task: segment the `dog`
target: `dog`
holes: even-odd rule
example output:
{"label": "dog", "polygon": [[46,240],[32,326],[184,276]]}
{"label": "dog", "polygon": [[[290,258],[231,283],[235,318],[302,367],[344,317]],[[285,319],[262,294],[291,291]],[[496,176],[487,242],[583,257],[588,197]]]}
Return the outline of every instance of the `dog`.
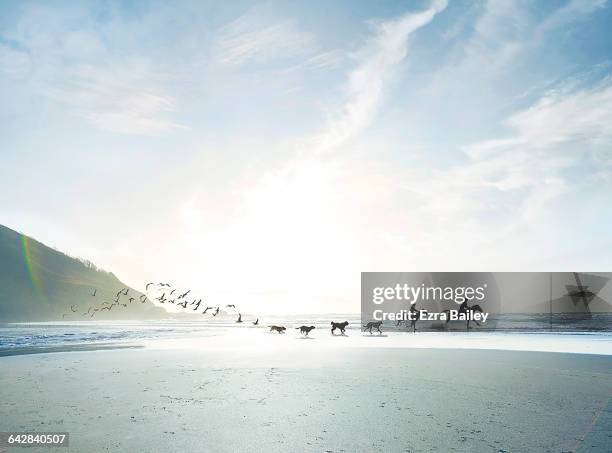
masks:
{"label": "dog", "polygon": [[375,322],[368,322],[367,325],[363,326],[366,329],[364,330],[369,330],[370,334],[372,334],[372,329],[374,328],[378,330],[378,332],[382,334],[382,332],[380,328],[382,324],[382,321],[379,321]]}
{"label": "dog", "polygon": [[274,332],[275,331],[279,333],[279,334],[284,333],[285,333],[286,327],[282,326],[278,326],[272,325],[274,326],[270,326],[270,332]]}
{"label": "dog", "polygon": [[316,326],[304,326],[304,325],[297,328],[295,329],[300,331],[301,334],[305,334],[305,336],[308,336],[309,332],[316,328],[314,327]]}
{"label": "dog", "polygon": [[349,323],[348,321],[342,322],[337,323],[332,321],[331,324],[331,330],[332,336],[337,328],[338,329],[340,330],[342,335],[346,334],[345,333],[345,330]]}

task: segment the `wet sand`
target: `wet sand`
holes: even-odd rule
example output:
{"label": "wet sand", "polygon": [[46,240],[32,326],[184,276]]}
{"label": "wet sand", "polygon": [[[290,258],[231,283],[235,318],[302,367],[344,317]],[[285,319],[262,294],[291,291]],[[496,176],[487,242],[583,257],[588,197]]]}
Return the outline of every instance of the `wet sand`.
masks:
{"label": "wet sand", "polygon": [[110,343],[106,344],[102,343],[97,343],[95,344],[82,344],[53,346],[37,346],[19,347],[7,349],[0,349],[0,357],[22,355],[41,354],[63,352],[96,351],[122,349],[137,349],[144,348],[144,346],[140,344],[124,344]]}

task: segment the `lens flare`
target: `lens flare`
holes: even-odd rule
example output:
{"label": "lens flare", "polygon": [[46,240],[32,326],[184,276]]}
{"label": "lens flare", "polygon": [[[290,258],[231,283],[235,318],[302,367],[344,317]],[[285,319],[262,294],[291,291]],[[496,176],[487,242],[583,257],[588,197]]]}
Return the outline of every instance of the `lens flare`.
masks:
{"label": "lens flare", "polygon": [[35,292],[39,300],[46,303],[47,299],[45,295],[43,281],[40,274],[38,265],[32,260],[31,239],[22,234],[21,240],[25,265]]}

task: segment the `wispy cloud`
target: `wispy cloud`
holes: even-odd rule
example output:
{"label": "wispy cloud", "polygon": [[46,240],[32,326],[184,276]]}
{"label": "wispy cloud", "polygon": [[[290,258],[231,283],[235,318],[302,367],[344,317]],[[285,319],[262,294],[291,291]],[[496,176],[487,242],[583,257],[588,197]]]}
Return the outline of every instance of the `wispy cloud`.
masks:
{"label": "wispy cloud", "polygon": [[570,0],[563,6],[558,9],[543,22],[538,29],[538,33],[542,33],[552,29],[558,28],[581,19],[592,14],[596,11],[606,6],[608,0]]}
{"label": "wispy cloud", "polygon": [[183,128],[183,126],[165,117],[176,110],[176,100],[159,86],[165,77],[161,74],[152,73],[142,62],[125,61],[122,65],[112,68],[106,66],[84,65],[71,68],[65,68],[62,72],[64,79],[45,88],[48,96],[58,102],[70,107],[73,111],[92,124],[101,129],[124,134],[153,134]]}
{"label": "wispy cloud", "polygon": [[[517,131],[517,136],[536,146],[548,146],[571,143],[595,144],[608,143],[612,137],[612,81],[608,78],[597,86],[580,90],[569,94],[552,92],[544,97],[529,109],[515,114],[506,123]],[[576,153],[580,152],[579,148]]]}
{"label": "wispy cloud", "polygon": [[279,20],[269,17],[261,10],[257,8],[251,8],[245,13],[224,27],[220,32],[216,46],[217,57],[222,63],[238,65],[249,62],[259,63],[305,55],[313,51],[314,41],[313,35],[299,29],[294,19],[285,19]]}
{"label": "wispy cloud", "polygon": [[177,123],[156,117],[162,113],[175,111],[175,103],[173,98],[145,92],[128,92],[123,96],[116,91],[109,96],[105,97],[99,92],[95,94],[97,100],[85,106],[82,113],[84,117],[101,129],[128,134],[148,134],[168,131],[174,129],[184,129],[185,127]]}
{"label": "wispy cloud", "polygon": [[303,72],[311,70],[317,71],[318,70],[326,70],[335,68],[348,59],[345,53],[338,50],[331,50],[329,51],[322,51],[314,54],[291,66],[287,67],[284,71],[286,73],[294,73]]}
{"label": "wispy cloud", "polygon": [[[48,94],[58,101],[73,108],[75,112],[100,129],[125,134],[156,134],[186,127],[166,117],[176,110],[176,102],[173,96],[169,95],[161,88],[150,81],[156,77],[149,73],[144,73],[135,78],[133,73],[127,76],[115,72],[110,78],[101,81],[99,76],[88,78],[86,76],[77,80],[66,78],[63,83],[56,83],[53,89],[49,89]],[[107,73],[103,68],[96,68],[100,75]]]}
{"label": "wispy cloud", "polygon": [[[494,70],[500,70],[517,56],[528,49],[538,45],[547,33],[569,25],[589,16],[606,4],[608,0],[572,0],[547,15],[542,19],[538,19],[532,12],[533,5],[525,4],[518,2],[502,2],[490,0],[485,4],[483,13],[474,25],[474,32],[470,39],[458,45],[462,52],[461,58],[463,66],[483,68],[483,64],[487,65],[487,71],[482,71],[490,76],[495,74]],[[456,65],[457,61],[451,61],[451,65]]]}
{"label": "wispy cloud", "polygon": [[[572,0],[542,17],[533,13],[534,4],[519,2],[508,2],[489,0],[483,5],[482,12],[473,25],[473,30],[467,39],[458,39],[443,65],[433,75],[428,88],[425,92],[427,97],[444,93],[444,99],[451,98],[459,105],[455,108],[461,109],[466,101],[475,103],[483,109],[489,89],[495,90],[496,103],[498,107],[508,105],[500,100],[505,95],[511,95],[511,89],[507,93],[496,84],[507,75],[513,73],[512,66],[531,51],[537,51],[543,40],[552,32],[569,27],[592,15],[606,4],[608,0]],[[463,99],[462,94],[469,94],[468,99]],[[456,86],[461,86],[462,90],[455,90]]]}
{"label": "wispy cloud", "polygon": [[510,116],[505,123],[511,132],[508,136],[477,142],[463,148],[469,159],[466,163],[448,169],[430,172],[425,179],[415,174],[403,185],[413,191],[427,196],[428,202],[424,210],[439,219],[449,219],[448,229],[458,216],[465,218],[486,218],[499,225],[499,234],[503,234],[518,226],[536,222],[550,202],[565,192],[574,190],[581,184],[590,184],[610,171],[612,159],[607,151],[612,145],[612,84],[608,78],[598,86],[569,93],[551,92],[529,107]]}
{"label": "wispy cloud", "polygon": [[[0,35],[13,45],[0,44],[0,60],[5,72],[11,78],[11,83],[27,84],[33,93],[57,102],[99,129],[126,134],[143,134],[163,132],[182,127],[167,116],[175,109],[176,100],[164,88],[164,82],[168,79],[168,75],[154,69],[154,62],[144,57],[131,55],[127,52],[119,55],[107,46],[105,36],[109,32],[101,24],[95,24],[90,14],[77,10],[67,15],[38,5],[25,9],[14,28]],[[49,20],[41,22],[43,16]]]}
{"label": "wispy cloud", "polygon": [[382,22],[377,25],[373,35],[356,55],[359,62],[356,68],[349,73],[345,89],[346,99],[338,115],[330,121],[325,130],[314,139],[313,143],[306,145],[313,148],[314,153],[324,153],[340,145],[356,135],[370,124],[378,109],[383,98],[385,84],[389,81],[398,65],[405,57],[408,51],[408,39],[410,35],[433,20],[436,15],[447,7],[445,0],[434,2],[430,8],[418,13],[408,13],[396,19]]}

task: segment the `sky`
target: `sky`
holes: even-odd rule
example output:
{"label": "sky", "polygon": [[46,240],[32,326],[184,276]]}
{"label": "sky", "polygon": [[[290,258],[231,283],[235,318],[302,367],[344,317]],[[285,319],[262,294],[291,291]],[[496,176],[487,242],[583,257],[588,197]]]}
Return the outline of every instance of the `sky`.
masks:
{"label": "sky", "polygon": [[69,254],[91,260],[137,289],[154,279],[193,289],[209,303],[237,303],[250,312],[322,313],[359,311],[360,271],[610,271],[612,241],[612,7],[606,0],[558,1],[311,1],[307,2],[107,1],[0,2],[0,223]]}

